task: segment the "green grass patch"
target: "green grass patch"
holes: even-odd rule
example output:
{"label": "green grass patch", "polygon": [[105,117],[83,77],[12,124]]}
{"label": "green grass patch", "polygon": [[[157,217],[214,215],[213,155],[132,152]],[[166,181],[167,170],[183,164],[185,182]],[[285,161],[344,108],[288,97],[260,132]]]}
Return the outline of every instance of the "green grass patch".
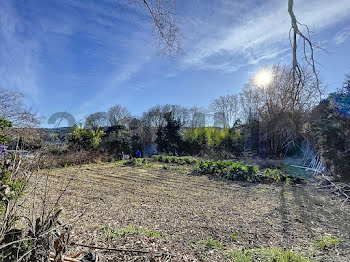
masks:
{"label": "green grass patch", "polygon": [[339,245],[340,243],[339,237],[335,236],[328,234],[327,234],[323,236],[317,238],[316,242],[314,244],[318,247],[322,249],[326,249],[335,247]]}
{"label": "green grass patch", "polygon": [[138,233],[138,231],[134,226],[130,225],[124,228],[120,228],[114,227],[109,224],[104,224],[103,226],[99,228],[100,237],[104,240],[106,241],[110,241],[126,235],[130,235]]}
{"label": "green grass patch", "polygon": [[240,250],[227,251],[227,258],[231,259],[231,261],[236,262],[253,262],[257,261],[262,262],[312,262],[314,261],[299,254],[295,253],[291,250],[284,250],[280,248],[268,248],[250,249],[246,249],[244,248]]}
{"label": "green grass patch", "polygon": [[141,233],[149,237],[159,238],[163,238],[166,237],[162,234],[158,232],[151,230],[150,230],[146,228],[141,228]]}
{"label": "green grass patch", "polygon": [[234,240],[235,241],[239,239],[239,235],[232,233],[230,236],[231,240]]}
{"label": "green grass patch", "polygon": [[207,237],[209,238],[200,242],[206,250],[207,249],[214,249],[219,250],[221,249],[226,245],[224,244],[219,241],[217,241],[211,238],[211,237]]}

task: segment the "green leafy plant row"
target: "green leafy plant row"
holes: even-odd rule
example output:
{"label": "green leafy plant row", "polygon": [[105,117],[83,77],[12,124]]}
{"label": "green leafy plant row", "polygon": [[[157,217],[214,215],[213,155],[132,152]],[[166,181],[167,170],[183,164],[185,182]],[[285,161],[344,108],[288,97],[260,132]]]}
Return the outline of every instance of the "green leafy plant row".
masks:
{"label": "green leafy plant row", "polygon": [[231,180],[247,181],[252,182],[260,181],[260,180],[257,174],[258,170],[258,167],[253,165],[246,165],[242,162],[224,161],[219,161],[215,162],[211,161],[199,161],[194,171],[195,173],[203,175],[211,175],[223,177],[227,178]]}
{"label": "green leafy plant row", "polygon": [[209,175],[223,177],[232,180],[236,181],[259,182],[280,182],[299,183],[301,178],[290,176],[284,173],[277,169],[267,169],[260,171],[258,167],[254,165],[245,164],[239,161],[238,162],[230,161],[199,161],[196,167],[193,171],[194,174],[205,175]]}
{"label": "green leafy plant row", "polygon": [[123,163],[124,166],[141,167],[141,166],[144,167],[151,168],[155,166],[151,163],[148,163],[147,159],[143,158],[134,158],[130,160]]}
{"label": "green leafy plant row", "polygon": [[198,162],[199,161],[195,158],[187,156],[181,157],[172,156],[154,155],[152,158],[153,162],[154,161],[165,163],[171,163],[183,165],[188,164],[197,164]]}

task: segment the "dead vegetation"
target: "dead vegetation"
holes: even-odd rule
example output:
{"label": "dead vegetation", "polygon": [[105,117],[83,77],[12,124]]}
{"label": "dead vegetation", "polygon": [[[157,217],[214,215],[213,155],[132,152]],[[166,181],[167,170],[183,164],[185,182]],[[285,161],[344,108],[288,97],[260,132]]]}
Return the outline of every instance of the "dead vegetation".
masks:
{"label": "dead vegetation", "polygon": [[[72,223],[71,242],[75,246],[67,246],[66,256],[78,257],[91,251],[98,252],[101,261],[256,261],[248,259],[259,259],[266,261],[273,256],[289,256],[289,251],[297,260],[280,260],[284,261],[345,261],[350,259],[350,226],[348,218],[350,210],[347,205],[343,210],[339,210],[339,199],[325,190],[321,191],[310,185],[298,186],[237,183],[223,179],[212,180],[204,176],[190,176],[173,168],[165,168],[161,166],[124,166],[119,162],[114,163],[87,165],[80,168],[74,167],[53,170],[48,177],[49,186],[48,199],[56,199],[71,176],[75,174],[74,178],[61,199],[62,212],[60,216],[62,221],[66,223],[83,212],[83,216]],[[37,187],[45,187],[44,179]],[[247,260],[237,260],[239,256]]]}

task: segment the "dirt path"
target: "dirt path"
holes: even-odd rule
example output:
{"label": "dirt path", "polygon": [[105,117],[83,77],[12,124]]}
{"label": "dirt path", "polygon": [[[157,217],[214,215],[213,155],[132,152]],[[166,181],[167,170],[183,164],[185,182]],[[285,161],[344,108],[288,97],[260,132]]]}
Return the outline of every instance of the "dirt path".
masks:
{"label": "dirt path", "polygon": [[[349,235],[350,231],[349,216],[350,212],[348,207],[342,212],[339,207],[339,199],[325,191],[319,191],[309,186],[274,185],[233,183],[226,180],[211,180],[204,176],[196,177],[158,168],[140,168],[126,167],[114,164],[84,166],[80,170],[73,168],[58,169],[51,172],[49,178],[53,190],[51,196],[53,200],[72,173],[77,173],[63,199],[62,205],[64,209],[63,219],[67,220],[71,217],[82,212],[86,213],[76,224],[72,235],[74,241],[91,245],[122,247],[152,250],[159,252],[175,254],[174,258],[163,256],[160,261],[172,260],[197,261],[217,261],[230,260],[225,256],[228,250],[236,250],[244,247],[248,249],[277,247],[291,248],[296,252],[308,255],[316,261],[350,261]],[[328,234],[339,237],[340,245],[324,249],[316,247],[314,243],[320,237]],[[151,260],[149,256],[143,256],[109,253],[102,255],[112,261],[122,261],[136,259],[143,261]],[[80,248],[73,248],[69,251],[73,254]]]}

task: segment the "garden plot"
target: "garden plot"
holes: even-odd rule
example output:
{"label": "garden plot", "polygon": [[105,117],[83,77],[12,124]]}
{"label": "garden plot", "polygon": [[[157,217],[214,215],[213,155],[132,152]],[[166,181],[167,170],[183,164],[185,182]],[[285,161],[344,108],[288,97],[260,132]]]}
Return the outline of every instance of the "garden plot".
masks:
{"label": "garden plot", "polygon": [[281,184],[238,183],[225,179],[210,179],[205,176],[193,176],[178,171],[174,168],[165,168],[161,166],[137,167],[124,166],[119,163],[109,163],[51,170],[48,179],[50,187],[50,199],[55,200],[69,180],[73,176],[69,186],[61,201],[63,212],[60,220],[69,221],[80,213],[85,214],[75,221],[71,236],[73,242],[85,245],[149,251],[149,253],[104,251],[77,246],[70,247],[67,255],[73,256],[81,251],[85,252],[92,251],[96,252],[106,261],[126,261],[130,260],[145,261],[151,260],[160,261],[350,261],[350,228],[349,219],[350,209],[347,205],[340,211],[340,200],[325,190],[321,191],[312,186],[296,186]]}

